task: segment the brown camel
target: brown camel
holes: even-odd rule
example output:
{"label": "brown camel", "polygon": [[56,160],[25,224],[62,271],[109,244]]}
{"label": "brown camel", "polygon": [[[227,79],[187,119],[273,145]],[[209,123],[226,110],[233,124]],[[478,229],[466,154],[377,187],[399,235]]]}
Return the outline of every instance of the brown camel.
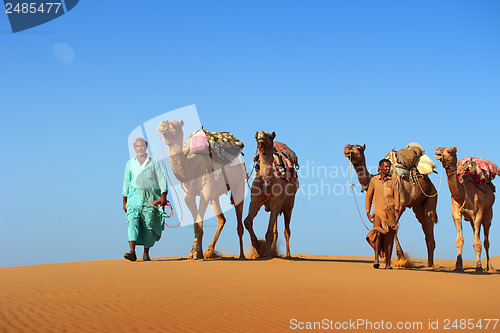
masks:
{"label": "brown camel", "polygon": [[[183,150],[183,121],[168,120],[160,123],[157,131],[162,134],[168,147],[172,169],[176,177],[181,183],[185,193],[184,200],[193,217],[195,238],[190,255],[191,259],[213,258],[215,246],[226,220],[220,206],[219,197],[227,192],[226,179],[231,191],[231,200],[234,204],[238,223],[237,228],[240,244],[240,258],[245,258],[243,250],[243,236],[244,230],[242,221],[243,205],[245,190],[246,171],[243,164],[224,166],[225,176],[215,173],[212,167],[209,155],[203,154],[194,154],[184,155]],[[203,227],[203,219],[208,203],[217,217],[217,229],[213,240],[204,255],[202,249]],[[196,196],[200,196],[199,205],[196,205]]]}
{"label": "brown camel", "polygon": [[462,252],[462,248],[464,243],[462,231],[462,215],[466,221],[470,221],[474,234],[474,241],[473,246],[475,250],[477,260],[476,267],[476,271],[482,271],[482,267],[480,259],[481,250],[480,231],[482,224],[484,235],[484,246],[486,253],[488,271],[495,271],[490,263],[489,254],[489,230],[491,223],[493,212],[492,207],[496,198],[493,191],[489,186],[484,186],[484,190],[480,189],[471,181],[458,182],[457,173],[457,148],[443,148],[439,147],[435,151],[436,160],[440,160],[446,171],[449,188],[451,193],[452,205],[452,217],[456,226],[457,234],[456,244],[458,252],[455,271],[463,271]]}
{"label": "brown camel", "polygon": [[[266,132],[261,131],[256,133],[257,147],[259,158],[260,171],[256,175],[252,184],[251,193],[251,200],[248,215],[244,221],[245,227],[249,232],[253,246],[260,257],[266,257],[271,258],[276,249],[277,233],[277,218],[279,214],[283,213],[284,217],[284,233],[286,241],[286,256],[291,257],[290,251],[289,240],[291,234],[290,227],[291,216],[294,205],[295,195],[298,189],[298,179],[296,173],[290,181],[282,179],[273,165],[274,141],[275,133],[270,134]],[[263,204],[266,211],[270,213],[269,223],[266,235],[266,244],[265,251],[260,244],[253,230],[253,220],[260,209]]]}
{"label": "brown camel", "polygon": [[[402,186],[404,197],[404,207],[412,209],[424,232],[428,255],[427,266],[433,267],[433,255],[435,247],[434,232],[434,224],[437,223],[437,214],[436,210],[437,202],[437,192],[429,177],[425,175],[417,179],[418,183],[413,184],[409,181],[403,179]],[[354,145],[346,145],[344,148],[344,154],[351,162],[357,173],[360,184],[365,188],[369,185],[370,180],[373,175],[369,173],[366,164],[364,153],[366,146]],[[404,256],[396,235],[395,237],[398,259]],[[399,213],[402,214],[404,210]]]}

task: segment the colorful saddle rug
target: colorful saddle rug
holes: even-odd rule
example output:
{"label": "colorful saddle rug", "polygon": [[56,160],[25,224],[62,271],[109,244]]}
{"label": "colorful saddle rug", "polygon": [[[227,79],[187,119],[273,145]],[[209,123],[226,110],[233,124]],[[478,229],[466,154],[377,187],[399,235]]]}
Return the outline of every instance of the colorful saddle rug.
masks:
{"label": "colorful saddle rug", "polygon": [[[278,172],[281,178],[289,181],[293,178],[297,178],[297,171],[299,167],[297,155],[286,145],[280,142],[274,141],[273,147],[274,149],[274,153],[273,155],[274,159],[273,166]],[[254,155],[255,169],[258,173],[260,171],[259,156],[258,152]]]}
{"label": "colorful saddle rug", "polygon": [[210,131],[200,129],[191,134],[183,145],[183,151],[185,155],[194,154],[206,154],[211,156],[215,162],[222,165],[226,165],[230,163],[241,154],[243,154],[242,150],[244,146],[242,142],[235,138],[235,136],[229,132],[208,132]]}
{"label": "colorful saddle rug", "polygon": [[470,176],[477,184],[485,184],[491,182],[498,174],[500,177],[500,168],[494,163],[490,161],[486,160],[482,158],[472,157],[467,157],[460,160],[457,165],[457,174],[460,181],[463,181],[466,175]]}

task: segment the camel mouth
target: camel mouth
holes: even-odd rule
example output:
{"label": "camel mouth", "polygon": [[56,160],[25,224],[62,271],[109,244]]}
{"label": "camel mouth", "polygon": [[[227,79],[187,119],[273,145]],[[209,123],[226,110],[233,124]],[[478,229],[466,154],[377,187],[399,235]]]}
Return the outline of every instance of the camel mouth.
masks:
{"label": "camel mouth", "polygon": [[434,153],[435,157],[437,160],[441,160],[443,157],[443,149],[441,148],[437,148]]}

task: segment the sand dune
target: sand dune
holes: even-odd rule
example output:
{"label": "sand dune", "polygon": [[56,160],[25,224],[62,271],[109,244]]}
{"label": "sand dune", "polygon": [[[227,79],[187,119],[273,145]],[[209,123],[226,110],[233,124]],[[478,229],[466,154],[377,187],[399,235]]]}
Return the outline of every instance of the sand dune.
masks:
{"label": "sand dune", "polygon": [[[384,332],[390,323],[394,332],[398,325],[417,325],[405,332],[429,331],[429,321],[440,326],[437,331],[451,331],[444,329],[448,318],[450,330],[454,319],[474,319],[467,324],[477,324],[479,319],[500,318],[500,273],[477,273],[473,271],[474,263],[467,260],[465,273],[453,273],[454,260],[436,260],[436,267],[432,269],[424,267],[424,260],[414,260],[414,269],[374,270],[371,265],[371,257],[295,255],[292,259],[255,260],[240,261],[232,257],[200,261],[191,261],[184,258],[153,258],[152,262],[117,260],[53,264],[5,268],[0,269],[1,312],[0,319],[0,330],[7,332],[239,332],[309,331],[316,325],[316,331],[357,332],[373,331]],[[487,331],[482,320],[484,332],[500,330],[500,322],[492,329],[495,322],[490,322]],[[493,262],[494,268],[500,268],[500,257],[494,257]]]}

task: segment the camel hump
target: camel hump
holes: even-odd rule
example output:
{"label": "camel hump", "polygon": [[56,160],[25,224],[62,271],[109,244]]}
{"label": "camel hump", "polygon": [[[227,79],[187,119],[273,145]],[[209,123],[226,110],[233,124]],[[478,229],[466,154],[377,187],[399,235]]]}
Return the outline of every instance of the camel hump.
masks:
{"label": "camel hump", "polygon": [[[289,181],[293,178],[297,178],[297,171],[299,168],[298,160],[297,156],[293,150],[289,148],[286,144],[274,140],[273,145],[274,151],[273,155],[274,158],[273,165],[275,169],[279,174],[280,178],[285,179]],[[254,155],[255,169],[258,172],[260,169],[259,160],[259,156],[258,152]]]}
{"label": "camel hump", "polygon": [[457,167],[457,171],[458,177],[460,181],[472,179],[475,183],[480,184],[485,184],[490,183],[498,174],[500,177],[500,168],[494,163],[483,158],[473,157],[467,157],[458,161]]}
{"label": "camel hump", "polygon": [[244,146],[242,142],[229,132],[210,132],[201,128],[191,134],[183,145],[183,151],[185,155],[196,154],[201,154],[210,155],[216,163],[224,166],[229,164],[242,153],[242,150]]}
{"label": "camel hump", "polygon": [[294,151],[287,146],[286,144],[276,141],[274,141],[274,143],[273,148],[280,154],[284,157],[289,160],[293,167],[299,168],[298,159],[298,158]]}
{"label": "camel hump", "polygon": [[436,165],[425,153],[421,145],[417,144],[419,143],[412,142],[399,151],[394,150],[387,154],[385,158],[389,159],[393,163],[399,174],[406,173],[412,169],[416,169],[420,174],[425,175],[435,172],[434,169]]}

